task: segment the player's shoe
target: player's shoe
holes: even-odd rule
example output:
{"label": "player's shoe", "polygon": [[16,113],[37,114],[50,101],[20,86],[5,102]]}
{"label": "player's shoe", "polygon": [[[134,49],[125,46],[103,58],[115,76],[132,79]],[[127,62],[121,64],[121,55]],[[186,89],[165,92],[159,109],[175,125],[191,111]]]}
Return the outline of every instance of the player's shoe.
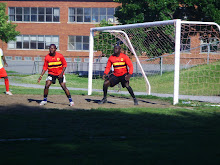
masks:
{"label": "player's shoe", "polygon": [[13,95],[10,91],[6,91],[6,95]]}
{"label": "player's shoe", "polygon": [[138,102],[138,101],[135,97],[134,99],[134,105],[139,105]]}
{"label": "player's shoe", "polygon": [[41,101],[39,105],[46,105],[47,103],[47,101]]}
{"label": "player's shoe", "polygon": [[70,106],[74,106],[74,102],[70,102],[69,105]]}
{"label": "player's shoe", "polygon": [[107,100],[108,99],[104,98],[102,100],[97,103],[99,104],[103,104],[107,102]]}

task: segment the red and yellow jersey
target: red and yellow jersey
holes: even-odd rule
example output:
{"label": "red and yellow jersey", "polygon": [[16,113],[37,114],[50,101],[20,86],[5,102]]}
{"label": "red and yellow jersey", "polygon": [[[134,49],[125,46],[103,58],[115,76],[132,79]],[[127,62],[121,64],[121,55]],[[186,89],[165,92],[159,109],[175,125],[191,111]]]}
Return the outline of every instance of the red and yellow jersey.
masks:
{"label": "red and yellow jersey", "polygon": [[63,55],[59,53],[55,52],[55,56],[46,55],[44,62],[43,69],[44,70],[46,71],[48,68],[48,74],[54,75],[57,76],[62,72],[63,68],[63,67],[67,67],[67,63]]}
{"label": "red and yellow jersey", "polygon": [[[126,73],[133,74],[133,65],[129,57],[126,55],[122,53],[120,53],[119,57],[113,56],[115,55],[110,56],[107,63],[106,68],[104,73],[107,74],[108,74],[112,65],[113,65],[114,69],[113,75],[114,74],[116,76],[121,76],[125,74]],[[129,67],[129,72],[127,67],[127,66]]]}

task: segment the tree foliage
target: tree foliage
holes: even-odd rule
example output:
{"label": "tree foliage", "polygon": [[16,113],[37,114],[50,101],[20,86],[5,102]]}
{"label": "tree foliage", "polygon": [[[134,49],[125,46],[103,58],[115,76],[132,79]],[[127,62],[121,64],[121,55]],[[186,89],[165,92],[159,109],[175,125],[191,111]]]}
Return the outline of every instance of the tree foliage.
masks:
{"label": "tree foliage", "polygon": [[[115,45],[120,45],[123,50],[128,50],[128,49],[124,43],[118,38],[108,32],[104,32],[100,31],[102,32],[96,32],[94,38],[94,50],[103,52],[102,53],[101,56],[109,57],[110,56],[113,54],[113,50]],[[113,26],[114,26],[113,24],[108,22],[109,21],[102,20],[98,26],[100,27]]]}
{"label": "tree foliage", "polygon": [[8,16],[5,14],[6,10],[6,5],[4,3],[0,3],[0,40],[2,40],[2,41],[7,43],[12,40],[15,40],[17,35],[21,34],[17,31],[15,29],[17,25],[15,24],[10,23],[12,22],[8,22]]}
{"label": "tree foliage", "polygon": [[[129,24],[147,22],[159,21],[176,19],[180,19],[190,21],[194,21],[215,22],[220,24],[220,0],[113,0],[122,4],[118,7],[116,11],[115,16],[121,24]],[[154,28],[150,28],[147,33],[141,34],[143,39],[142,44],[137,44],[133,43],[133,46],[139,48],[146,53],[147,56],[152,57],[163,55],[165,53],[169,53],[173,51],[174,43],[172,43],[172,36],[164,31],[158,31]],[[167,49],[161,49],[161,47],[156,45],[159,43],[155,40],[150,38],[149,36],[153,36],[155,33],[159,36],[163,36],[163,38],[166,38],[165,47]],[[187,29],[186,30],[184,35],[189,35]],[[197,29],[196,25],[190,28]],[[203,34],[200,34],[202,38],[204,38]],[[190,34],[195,35],[196,33]],[[159,32],[164,34],[159,34]],[[171,45],[168,44],[171,43]],[[163,51],[166,50],[166,52]]]}
{"label": "tree foliage", "polygon": [[[115,43],[116,42],[116,38],[109,33],[101,32],[95,32],[94,41],[94,50],[99,51],[100,51],[102,52],[101,56],[105,56],[109,57],[113,52],[113,47],[112,43]],[[108,22],[104,20],[102,20],[98,26],[102,27],[109,26],[113,26],[113,24],[111,24]]]}
{"label": "tree foliage", "polygon": [[119,22],[123,24],[139,23],[146,22],[159,21],[175,19],[181,19],[191,21],[204,21],[215,22],[220,24],[220,0],[113,0],[122,4],[122,6],[119,6],[114,16],[118,17]]}

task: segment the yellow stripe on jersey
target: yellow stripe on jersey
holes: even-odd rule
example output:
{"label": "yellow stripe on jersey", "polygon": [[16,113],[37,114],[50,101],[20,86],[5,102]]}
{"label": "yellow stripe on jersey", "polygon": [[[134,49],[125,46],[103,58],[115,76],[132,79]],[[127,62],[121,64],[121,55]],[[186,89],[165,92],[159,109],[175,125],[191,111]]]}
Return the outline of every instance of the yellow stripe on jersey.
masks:
{"label": "yellow stripe on jersey", "polygon": [[121,65],[125,65],[125,62],[117,62],[113,63],[113,66]]}
{"label": "yellow stripe on jersey", "polygon": [[49,61],[48,66],[55,65],[59,65],[63,63],[60,61],[57,62],[50,62]]}

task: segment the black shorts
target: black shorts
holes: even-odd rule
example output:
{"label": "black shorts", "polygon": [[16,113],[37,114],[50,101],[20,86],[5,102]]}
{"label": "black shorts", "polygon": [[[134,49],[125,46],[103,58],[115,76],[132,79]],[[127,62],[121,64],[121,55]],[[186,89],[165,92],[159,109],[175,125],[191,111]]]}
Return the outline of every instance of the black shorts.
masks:
{"label": "black shorts", "polygon": [[50,82],[51,80],[54,85],[56,83],[56,79],[60,80],[59,81],[59,83],[65,83],[66,82],[65,77],[65,75],[63,75],[63,78],[59,78],[59,77],[54,75],[48,74],[48,76],[46,80],[47,82],[49,80]]}
{"label": "black shorts", "polygon": [[126,87],[126,83],[130,84],[128,83],[130,82],[125,80],[125,75],[126,77],[127,73],[123,75],[118,77],[113,74],[110,75],[107,79],[108,79],[110,83],[110,87],[115,87],[113,86],[117,85],[120,81],[123,88]]}

